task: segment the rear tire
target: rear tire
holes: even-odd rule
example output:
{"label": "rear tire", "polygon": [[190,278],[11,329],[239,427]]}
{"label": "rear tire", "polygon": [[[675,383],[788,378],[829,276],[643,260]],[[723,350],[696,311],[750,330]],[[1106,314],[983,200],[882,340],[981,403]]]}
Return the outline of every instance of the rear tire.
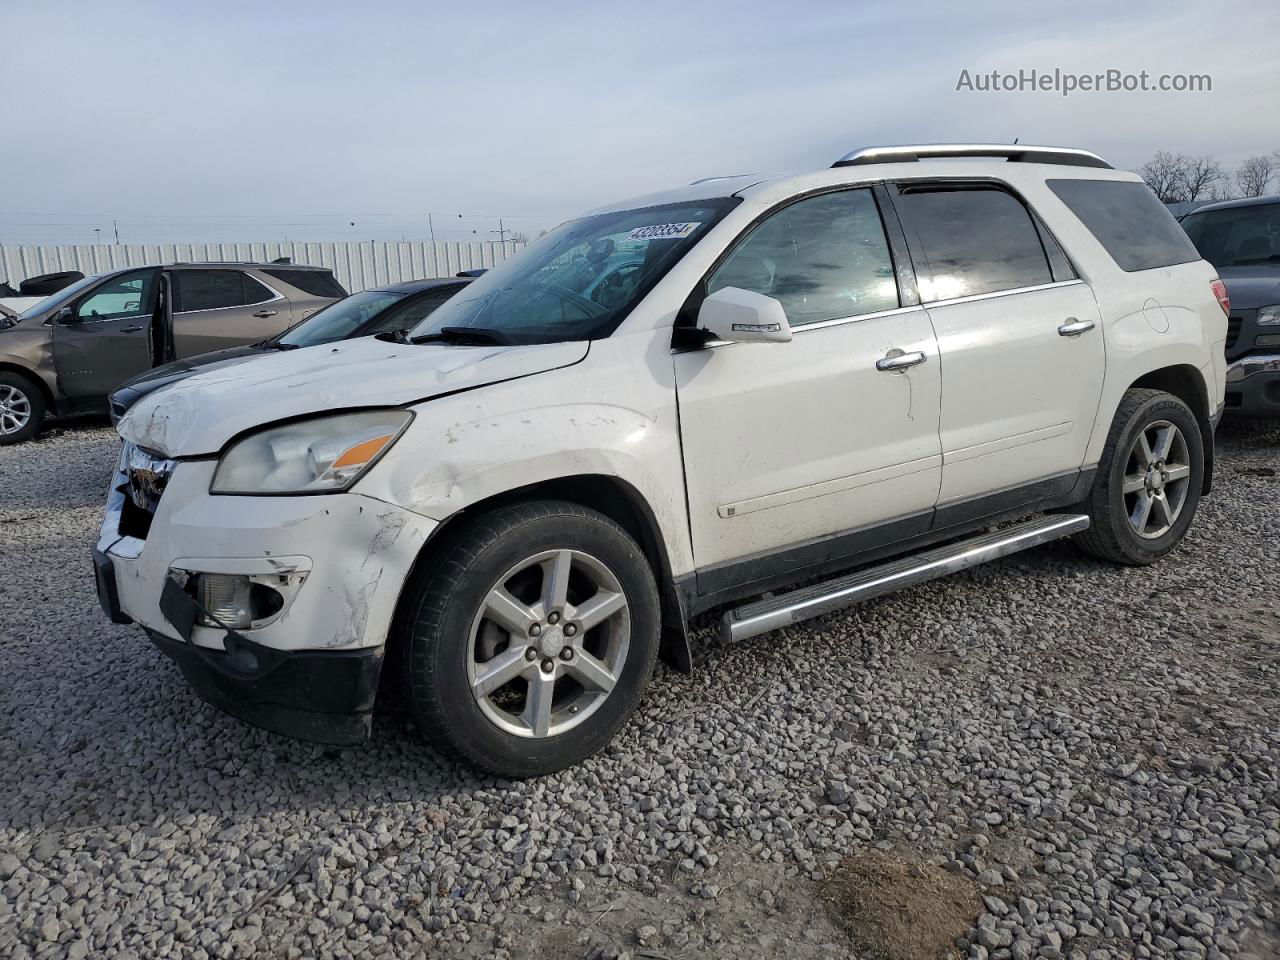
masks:
{"label": "rear tire", "polygon": [[24,375],[7,371],[0,371],[0,445],[18,444],[34,436],[42,428],[46,415],[46,403],[43,393],[37,384]]}
{"label": "rear tire", "polygon": [[477,518],[452,538],[446,552],[406,586],[404,655],[409,709],[419,729],[437,747],[484,771],[513,779],[543,775],[575,764],[604,748],[635,709],[654,669],[659,645],[660,609],[655,577],[640,547],[621,527],[602,514],[568,502],[541,501],[502,508]]}
{"label": "rear tire", "polygon": [[1199,425],[1190,409],[1180,398],[1155,389],[1131,389],[1125,393],[1113,422],[1086,507],[1092,526],[1074,538],[1077,545],[1096,557],[1127,565],[1148,565],[1164,557],[1179,545],[1193,521],[1203,485],[1204,451]]}

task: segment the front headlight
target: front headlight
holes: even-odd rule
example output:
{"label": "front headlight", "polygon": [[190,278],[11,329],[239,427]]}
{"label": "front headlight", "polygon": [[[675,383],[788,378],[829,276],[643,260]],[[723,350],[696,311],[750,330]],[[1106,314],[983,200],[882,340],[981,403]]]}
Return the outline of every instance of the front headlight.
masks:
{"label": "front headlight", "polygon": [[317,493],[347,490],[393,445],[412,419],[412,414],[404,409],[365,411],[321,417],[265,428],[238,441],[223,454],[216,470],[210,492],[216,494]]}
{"label": "front headlight", "polygon": [[1280,325],[1280,304],[1276,304],[1261,307],[1258,312],[1257,321],[1258,325]]}

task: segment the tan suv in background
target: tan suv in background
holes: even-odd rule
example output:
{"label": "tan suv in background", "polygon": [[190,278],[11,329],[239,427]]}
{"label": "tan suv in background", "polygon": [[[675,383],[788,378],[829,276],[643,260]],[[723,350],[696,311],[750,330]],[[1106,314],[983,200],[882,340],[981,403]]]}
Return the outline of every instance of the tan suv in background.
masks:
{"label": "tan suv in background", "polygon": [[281,263],[180,263],[162,266],[128,267],[82,279],[29,308],[17,318],[0,318],[0,445],[16,443],[35,435],[47,415],[106,410],[106,396],[124,381],[151,367],[215,350],[252,343],[279,334],[346,293],[328,268]]}

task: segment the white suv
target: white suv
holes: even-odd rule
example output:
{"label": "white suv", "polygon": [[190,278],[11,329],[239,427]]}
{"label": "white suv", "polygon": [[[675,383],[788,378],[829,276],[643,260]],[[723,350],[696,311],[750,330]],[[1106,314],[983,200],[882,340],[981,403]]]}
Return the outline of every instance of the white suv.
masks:
{"label": "white suv", "polygon": [[489,772],[524,777],[565,767],[604,747],[637,705],[659,655],[681,670],[693,662],[685,625],[691,615],[724,606],[723,635],[736,640],[1063,535],[1109,561],[1140,565],[1160,559],[1182,540],[1211,477],[1213,433],[1224,395],[1225,294],[1212,269],[1140,179],[1080,150],[955,145],[861,150],[816,173],[716,178],[605,208],[566,223],[471,285],[406,336],[353,341],[272,355],[192,377],[142,399],[118,425],[125,444],[95,558],[102,605],[117,622],[138,622],[204,697],[245,720],[295,736],[346,744],[365,738],[379,682],[400,684],[416,723],[431,741]]}

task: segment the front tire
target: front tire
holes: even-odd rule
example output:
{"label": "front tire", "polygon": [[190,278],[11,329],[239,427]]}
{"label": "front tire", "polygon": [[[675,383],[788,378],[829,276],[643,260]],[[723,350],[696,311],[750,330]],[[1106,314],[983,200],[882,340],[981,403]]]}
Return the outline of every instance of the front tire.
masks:
{"label": "front tire", "polygon": [[653,671],[659,647],[660,607],[654,575],[640,547],[618,524],[596,512],[567,502],[542,501],[499,509],[476,519],[451,541],[446,554],[415,578],[408,588],[406,663],[410,710],[419,728],[434,745],[476,767],[504,777],[519,778],[547,774],[577,763],[605,747],[636,707]]}
{"label": "front tire", "polygon": [[1181,543],[1195,515],[1203,483],[1204,459],[1203,442],[1198,423],[1188,405],[1169,393],[1152,389],[1131,389],[1125,393],[1111,427],[1087,506],[1092,526],[1074,539],[1081,548],[1099,558],[1127,565],[1148,565],[1164,557]]}
{"label": "front tire", "polygon": [[4,371],[0,375],[0,445],[6,445],[20,443],[35,435],[43,425],[46,414],[46,403],[41,389],[27,377],[20,374]]}

